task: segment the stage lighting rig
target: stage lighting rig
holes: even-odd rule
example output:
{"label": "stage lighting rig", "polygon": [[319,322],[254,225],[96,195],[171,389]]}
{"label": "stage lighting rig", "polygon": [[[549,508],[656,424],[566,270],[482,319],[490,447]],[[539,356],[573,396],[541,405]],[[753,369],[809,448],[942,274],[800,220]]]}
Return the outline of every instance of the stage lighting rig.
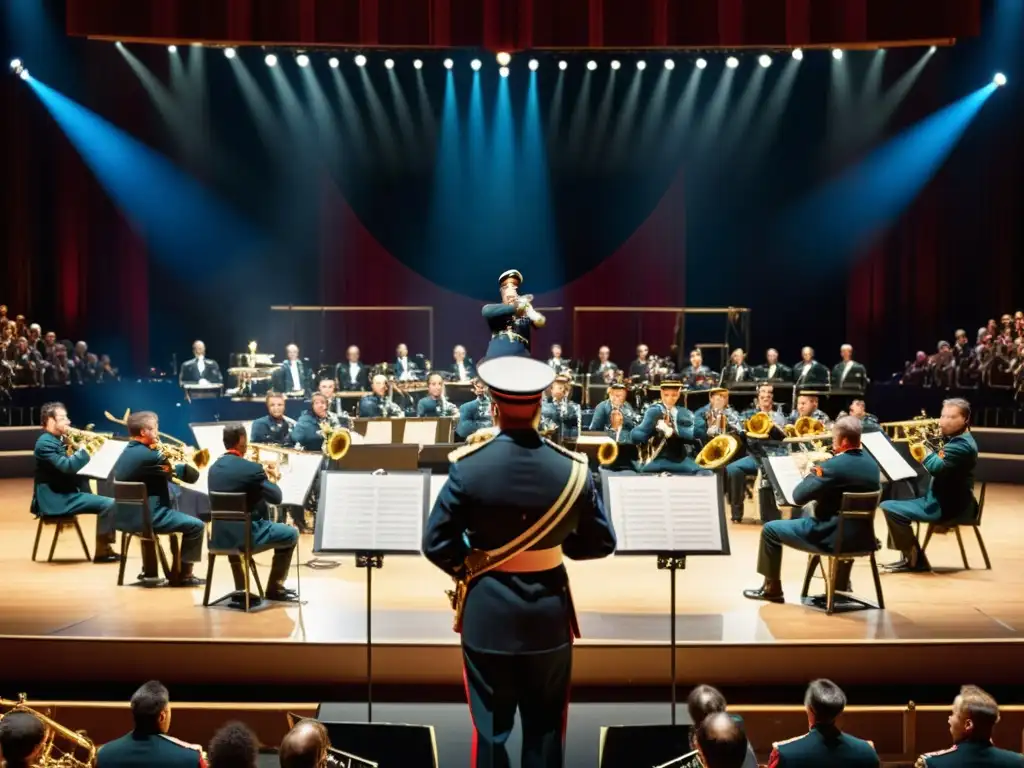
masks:
{"label": "stage lighting rig", "polygon": [[589,60],[591,61],[588,61],[586,66],[589,71],[593,71],[597,69],[597,62],[593,60]]}
{"label": "stage lighting rig", "polygon": [[703,70],[707,68],[708,64],[707,59],[701,57],[696,60],[695,65],[699,70]]}
{"label": "stage lighting rig", "polygon": [[758,58],[759,63],[762,68],[767,68],[771,66],[772,62],[772,58],[767,54],[763,54]]}
{"label": "stage lighting rig", "polygon": [[798,61],[802,61],[804,56],[803,52],[801,48],[795,48],[792,52],[792,58]]}
{"label": "stage lighting rig", "polygon": [[1001,87],[1007,85],[1007,78],[1005,74],[998,72],[993,76],[993,82],[996,86]]}
{"label": "stage lighting rig", "polygon": [[478,59],[473,59],[471,62],[471,68],[475,71],[479,71],[482,66],[482,62]]}
{"label": "stage lighting rig", "polygon": [[506,66],[501,66],[499,69],[499,73],[502,78],[507,78],[509,75],[509,68]]}
{"label": "stage lighting rig", "polygon": [[454,63],[452,59],[450,58],[446,58],[443,63],[444,67],[450,71],[453,67]]}
{"label": "stage lighting rig", "polygon": [[666,59],[664,63],[665,70],[673,70],[675,67],[675,63],[673,59]]}
{"label": "stage lighting rig", "polygon": [[415,59],[413,62],[413,67],[417,70],[421,70],[423,66],[423,61],[420,59]]}
{"label": "stage lighting rig", "polygon": [[300,54],[296,56],[296,63],[299,67],[304,68],[308,67],[310,63],[310,60],[308,55],[304,53],[300,53]]}
{"label": "stage lighting rig", "polygon": [[558,67],[560,71],[564,71],[567,69],[568,65],[567,61],[563,60],[562,60],[558,62]]}
{"label": "stage lighting rig", "polygon": [[278,58],[274,53],[270,53],[265,56],[265,64],[269,67],[275,67],[278,62]]}
{"label": "stage lighting rig", "polygon": [[395,63],[393,59],[389,58],[385,60],[384,65],[386,69],[391,70],[394,68]]}
{"label": "stage lighting rig", "polygon": [[502,51],[498,53],[496,57],[499,66],[504,67],[508,67],[511,60],[511,55],[507,52]]}
{"label": "stage lighting rig", "polygon": [[357,67],[365,67],[367,60],[366,56],[362,54],[358,54],[354,57],[354,61]]}
{"label": "stage lighting rig", "polygon": [[173,53],[171,54],[177,53],[177,46],[173,44],[169,45],[168,45],[167,49],[169,53]]}
{"label": "stage lighting rig", "polygon": [[610,64],[611,69],[616,71],[620,69],[621,65],[621,63],[617,60],[612,60]]}
{"label": "stage lighting rig", "polygon": [[537,71],[539,67],[539,63],[537,59],[532,59],[528,61],[528,66],[531,71]]}
{"label": "stage lighting rig", "polygon": [[738,58],[734,56],[729,56],[726,61],[726,66],[730,69],[734,69],[738,68],[739,64]]}
{"label": "stage lighting rig", "polygon": [[228,47],[224,49],[224,56],[228,59],[234,59],[237,54],[236,49],[232,47]]}
{"label": "stage lighting rig", "polygon": [[844,54],[842,50],[838,48],[834,48],[832,51],[832,56],[836,61],[842,60]]}
{"label": "stage lighting rig", "polygon": [[641,60],[637,61],[636,66],[639,71],[642,71],[646,69],[646,63],[644,60]]}
{"label": "stage lighting rig", "polygon": [[336,57],[332,56],[328,62],[331,69],[337,69],[340,65],[340,60]]}

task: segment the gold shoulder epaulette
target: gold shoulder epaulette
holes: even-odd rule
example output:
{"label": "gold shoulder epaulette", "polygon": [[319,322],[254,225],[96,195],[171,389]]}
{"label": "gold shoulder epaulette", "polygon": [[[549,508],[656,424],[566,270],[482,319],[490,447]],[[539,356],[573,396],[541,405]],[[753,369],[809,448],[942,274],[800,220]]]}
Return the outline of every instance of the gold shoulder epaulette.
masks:
{"label": "gold shoulder epaulette", "polygon": [[809,733],[805,733],[798,736],[792,737],[792,738],[776,742],[773,742],[773,748],[777,749],[778,747],[786,745],[800,740],[806,737]]}
{"label": "gold shoulder epaulette", "polygon": [[943,750],[939,750],[922,754],[915,763],[915,768],[927,768],[928,766],[927,758],[933,757],[937,757],[948,754],[954,753],[957,749],[957,745],[953,745]]}
{"label": "gold shoulder epaulette", "polygon": [[201,752],[203,751],[201,745],[193,744],[189,743],[166,734],[160,734],[163,738],[179,746]]}
{"label": "gold shoulder epaulette", "polygon": [[542,438],[543,442],[554,449],[577,462],[584,464],[588,464],[588,460],[585,454],[571,451],[560,445],[546,438]]}
{"label": "gold shoulder epaulette", "polygon": [[476,443],[468,443],[457,448],[448,454],[448,458],[449,462],[454,463],[491,444],[492,440],[484,440]]}

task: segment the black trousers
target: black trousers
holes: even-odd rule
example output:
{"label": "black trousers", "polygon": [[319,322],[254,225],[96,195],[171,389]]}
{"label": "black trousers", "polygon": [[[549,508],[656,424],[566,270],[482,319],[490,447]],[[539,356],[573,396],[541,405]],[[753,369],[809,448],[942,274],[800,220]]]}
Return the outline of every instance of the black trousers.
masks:
{"label": "black trousers", "polygon": [[522,730],[522,768],[560,768],[563,764],[563,757],[572,660],[572,645],[560,649],[536,654],[511,655],[480,652],[463,646],[464,678],[474,731],[471,765],[475,768],[507,768],[510,764],[505,744],[513,728],[516,711],[520,714]]}

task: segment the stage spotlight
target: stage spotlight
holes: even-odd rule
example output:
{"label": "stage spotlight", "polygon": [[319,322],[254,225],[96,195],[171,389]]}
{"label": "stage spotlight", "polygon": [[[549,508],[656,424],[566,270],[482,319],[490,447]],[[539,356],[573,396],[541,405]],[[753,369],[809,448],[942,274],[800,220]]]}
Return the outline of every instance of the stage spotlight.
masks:
{"label": "stage spotlight", "polygon": [[804,55],[801,48],[795,48],[792,52],[792,56],[795,60],[799,61],[803,60]]}
{"label": "stage spotlight", "polygon": [[1007,81],[1007,77],[1002,72],[995,74],[993,78],[993,83],[997,86],[1001,87],[1006,85]]}
{"label": "stage spotlight", "polygon": [[934,54],[937,50],[937,46],[933,45],[932,45],[929,50],[929,52],[930,54]]}
{"label": "stage spotlight", "polygon": [[529,59],[528,66],[531,71],[537,71],[539,67],[539,61],[536,59]]}
{"label": "stage spotlight", "polygon": [[759,58],[759,63],[762,68],[767,68],[771,66],[772,62],[772,58],[766,54],[762,54]]}
{"label": "stage spotlight", "polygon": [[414,68],[418,70],[422,69],[423,65],[423,61],[419,59],[415,59],[413,63]]}
{"label": "stage spotlight", "polygon": [[610,64],[612,70],[619,70],[621,66],[620,62],[617,60],[612,60]]}
{"label": "stage spotlight", "polygon": [[734,56],[729,56],[726,61],[726,66],[731,69],[736,69],[739,65],[739,60]]}
{"label": "stage spotlight", "polygon": [[707,68],[708,64],[707,60],[702,57],[697,59],[695,64],[698,69],[703,70]]}
{"label": "stage spotlight", "polygon": [[299,54],[296,58],[296,62],[299,67],[304,68],[309,66],[310,60],[308,55],[304,54]]}
{"label": "stage spotlight", "polygon": [[367,59],[365,55],[361,54],[357,54],[354,59],[355,64],[359,67],[363,67],[367,64]]}
{"label": "stage spotlight", "polygon": [[507,52],[502,51],[498,53],[496,57],[498,64],[502,67],[507,67],[511,60],[511,55]]}
{"label": "stage spotlight", "polygon": [[443,63],[444,67],[450,71],[453,67],[454,61],[450,58],[446,58]]}
{"label": "stage spotlight", "polygon": [[384,64],[385,68],[390,70],[394,68],[395,61],[389,58],[385,60]]}
{"label": "stage spotlight", "polygon": [[177,52],[177,46],[172,44],[167,47],[168,52],[173,54]]}
{"label": "stage spotlight", "polygon": [[22,69],[19,74],[20,78],[23,80],[28,80],[30,76],[30,72],[26,69]]}
{"label": "stage spotlight", "polygon": [[481,69],[482,63],[479,59],[473,59],[471,62],[471,67],[474,71],[478,71]]}
{"label": "stage spotlight", "polygon": [[841,49],[835,48],[832,51],[832,57],[837,61],[843,59],[843,52]]}
{"label": "stage spotlight", "polygon": [[265,62],[268,67],[274,67],[277,65],[278,59],[275,54],[271,53],[266,55]]}
{"label": "stage spotlight", "polygon": [[340,65],[340,60],[336,57],[331,57],[328,62],[330,67],[333,69],[337,69]]}
{"label": "stage spotlight", "polygon": [[562,60],[558,62],[558,66],[559,70],[564,71],[566,70],[568,65],[566,60]]}
{"label": "stage spotlight", "polygon": [[506,66],[501,66],[499,69],[499,73],[502,78],[507,78],[509,75],[509,68]]}
{"label": "stage spotlight", "polygon": [[224,49],[224,54],[227,59],[234,59],[236,55],[236,51],[233,47],[229,47]]}
{"label": "stage spotlight", "polygon": [[23,64],[21,60],[16,58],[11,61],[9,66],[12,72],[20,72],[23,67]]}
{"label": "stage spotlight", "polygon": [[642,71],[646,69],[646,63],[644,60],[640,60],[636,62],[637,70]]}
{"label": "stage spotlight", "polygon": [[669,70],[673,70],[675,67],[675,63],[673,59],[666,59],[664,63],[665,69]]}
{"label": "stage spotlight", "polygon": [[588,61],[586,66],[589,71],[593,71],[597,69],[597,64],[595,60],[592,60]]}

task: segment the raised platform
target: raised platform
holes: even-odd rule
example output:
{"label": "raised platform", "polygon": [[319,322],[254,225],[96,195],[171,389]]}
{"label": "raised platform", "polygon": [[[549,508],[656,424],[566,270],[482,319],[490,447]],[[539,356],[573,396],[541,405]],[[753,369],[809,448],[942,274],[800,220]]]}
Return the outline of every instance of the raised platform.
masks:
{"label": "raised platform", "polygon": [[[935,537],[928,551],[937,572],[923,575],[882,575],[887,609],[827,616],[795,602],[806,559],[787,551],[783,576],[790,602],[780,606],[744,600],[741,590],[759,583],[754,567],[760,527],[750,524],[729,527],[732,556],[690,560],[678,579],[678,681],[683,684],[708,680],[722,686],[799,685],[811,676],[829,676],[846,685],[890,685],[910,683],[1008,685],[1024,682],[1024,574],[1016,565],[1024,554],[1019,487],[990,485],[983,529],[994,569],[962,571],[953,537]],[[75,539],[66,533],[56,552],[68,562],[34,563],[29,559],[36,526],[28,511],[31,480],[0,480],[0,565],[6,581],[0,602],[0,645],[7,659],[27,659],[25,683],[131,684],[155,674],[171,685],[357,686],[365,676],[365,574],[347,557],[333,570],[300,569],[304,606],[278,605],[250,616],[228,608],[203,609],[201,589],[147,589],[116,586],[116,567],[69,560],[80,556]],[[574,686],[662,686],[668,681],[668,573],[657,571],[653,558],[618,558],[568,565],[584,637],[578,646],[573,673]],[[444,591],[450,583],[422,558],[391,557],[374,577],[374,674],[379,683],[406,687],[461,686],[460,656]],[[872,581],[864,565],[854,567],[853,586],[869,595]],[[214,595],[230,591],[230,573],[225,562],[215,578]],[[983,564],[972,536],[965,539],[971,564]],[[311,537],[301,538],[302,562],[310,558]],[[141,569],[137,558],[127,565],[131,576]],[[88,538],[94,525],[87,519],[83,523]]]}

